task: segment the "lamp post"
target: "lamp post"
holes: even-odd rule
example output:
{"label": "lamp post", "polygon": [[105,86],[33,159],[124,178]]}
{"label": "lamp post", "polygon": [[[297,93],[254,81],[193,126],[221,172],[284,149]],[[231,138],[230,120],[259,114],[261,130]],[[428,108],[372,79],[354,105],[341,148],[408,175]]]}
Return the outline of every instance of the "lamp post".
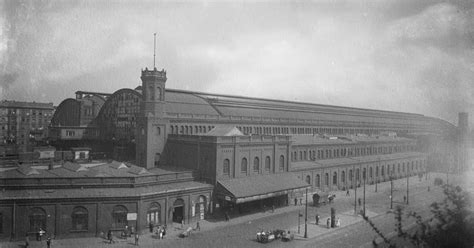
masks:
{"label": "lamp post", "polygon": [[306,188],[306,195],[305,210],[305,227],[304,238],[307,238],[307,217],[308,201],[308,188]]}
{"label": "lamp post", "polygon": [[390,209],[393,209],[393,177],[394,176],[390,175],[390,187],[391,185],[390,190]]}
{"label": "lamp post", "polygon": [[366,169],[365,172],[363,174],[363,213],[365,217],[366,206],[365,205],[365,201],[366,181],[367,175],[366,177],[367,171]]}
{"label": "lamp post", "polygon": [[409,170],[409,166],[407,166],[407,193],[406,200],[406,204],[409,205],[409,179],[410,175]]}
{"label": "lamp post", "polygon": [[302,215],[301,216],[301,212],[299,209],[298,216],[298,235],[300,232],[300,218]]}
{"label": "lamp post", "polygon": [[357,185],[355,181],[356,181],[355,178],[355,166],[353,165],[352,177],[352,181],[354,189],[354,215],[358,214],[357,213]]}

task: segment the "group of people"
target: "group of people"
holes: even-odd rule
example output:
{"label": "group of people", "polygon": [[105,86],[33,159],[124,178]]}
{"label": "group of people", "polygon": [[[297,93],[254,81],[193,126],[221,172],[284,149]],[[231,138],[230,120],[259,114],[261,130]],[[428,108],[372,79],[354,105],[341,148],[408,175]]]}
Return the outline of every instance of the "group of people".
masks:
{"label": "group of people", "polygon": [[[341,225],[341,223],[339,217],[337,217],[335,223],[335,227],[340,227]],[[326,222],[327,228],[331,228],[331,219],[332,218],[328,217]],[[319,225],[320,217],[318,214],[316,214],[315,219],[315,225]]]}
{"label": "group of people", "polygon": [[160,226],[162,225],[158,225],[156,226],[152,224],[154,223],[150,223],[149,226],[150,232],[159,237],[159,239],[164,239],[164,238],[166,234],[166,225]]}
{"label": "group of people", "polygon": [[[123,238],[127,238],[133,235],[134,239],[134,245],[138,246],[139,244],[139,233],[135,231],[135,229],[134,227],[130,228],[127,226],[126,225],[123,231],[122,229],[121,236]],[[110,244],[114,243],[112,230],[108,230],[107,235],[107,237],[106,237]]]}
{"label": "group of people", "polygon": [[[43,237],[46,233],[46,231],[41,228],[39,228],[39,229],[36,233],[36,241],[42,241]],[[48,236],[46,240],[46,242],[47,248],[50,248],[52,245],[52,241],[51,237]],[[26,248],[30,246],[29,245],[30,242],[28,233],[26,233],[25,238],[25,246]]]}

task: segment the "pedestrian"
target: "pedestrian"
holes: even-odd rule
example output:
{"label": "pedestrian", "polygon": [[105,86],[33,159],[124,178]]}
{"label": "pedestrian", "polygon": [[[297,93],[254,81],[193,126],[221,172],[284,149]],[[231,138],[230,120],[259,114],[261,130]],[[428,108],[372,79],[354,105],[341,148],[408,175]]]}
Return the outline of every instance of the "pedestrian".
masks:
{"label": "pedestrian", "polygon": [[51,246],[52,242],[50,237],[48,237],[46,241],[47,247],[47,248],[51,248]]}
{"label": "pedestrian", "polygon": [[348,189],[346,192],[346,196],[350,196],[350,191]]}
{"label": "pedestrian", "polygon": [[196,226],[196,230],[199,230],[200,232],[200,223],[201,222],[197,221]]}
{"label": "pedestrian", "polygon": [[161,228],[158,230],[159,234],[159,239],[163,239],[163,229]]}
{"label": "pedestrian", "polygon": [[296,197],[294,200],[294,205],[297,206],[297,201],[298,201]]}
{"label": "pedestrian", "polygon": [[358,203],[360,207],[361,205],[361,198],[358,198]]}
{"label": "pedestrian", "polygon": [[162,238],[164,239],[165,238],[167,226],[165,225],[164,224],[163,229]]}
{"label": "pedestrian", "polygon": [[40,227],[39,234],[39,241],[42,241],[42,237],[45,233],[45,231],[41,228]]}
{"label": "pedestrian", "polygon": [[318,214],[316,214],[315,219],[315,224],[318,225],[319,225],[319,221],[320,217]]}
{"label": "pedestrian", "polygon": [[331,220],[328,216],[327,221],[327,228],[329,229],[331,225]]}
{"label": "pedestrian", "polygon": [[139,236],[138,232],[136,233],[135,234],[135,245],[138,246],[139,244]]}
{"label": "pedestrian", "polygon": [[111,230],[110,230],[108,230],[107,234],[107,238],[109,242],[110,245],[113,241],[112,232]]}
{"label": "pedestrian", "polygon": [[25,238],[25,248],[28,248],[29,246],[29,238],[28,233],[26,233]]}
{"label": "pedestrian", "polygon": [[336,222],[336,227],[340,227],[340,221],[339,217],[337,217]]}
{"label": "pedestrian", "polygon": [[224,213],[225,217],[225,220],[228,221],[230,220],[229,214],[226,212]]}
{"label": "pedestrian", "polygon": [[406,202],[406,196],[404,196],[404,202]]}

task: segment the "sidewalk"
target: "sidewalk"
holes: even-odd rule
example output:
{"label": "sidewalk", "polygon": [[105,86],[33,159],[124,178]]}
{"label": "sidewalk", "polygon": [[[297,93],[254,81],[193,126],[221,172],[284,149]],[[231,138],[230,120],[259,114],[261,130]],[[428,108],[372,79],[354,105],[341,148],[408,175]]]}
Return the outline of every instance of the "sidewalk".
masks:
{"label": "sidewalk", "polygon": [[[341,226],[333,228],[328,228],[326,224],[327,219],[331,216],[321,216],[319,225],[315,225],[315,220],[308,220],[307,229],[307,238],[321,237],[321,236],[341,229],[348,226],[355,224],[359,222],[364,221],[361,215],[354,215],[354,211],[350,210],[339,214],[336,213],[336,217],[340,219]],[[295,234],[295,238],[304,238],[304,222],[300,226],[300,233],[298,233],[298,226],[294,227],[289,230]],[[372,211],[366,210],[366,215],[370,218],[377,216],[378,214]]]}

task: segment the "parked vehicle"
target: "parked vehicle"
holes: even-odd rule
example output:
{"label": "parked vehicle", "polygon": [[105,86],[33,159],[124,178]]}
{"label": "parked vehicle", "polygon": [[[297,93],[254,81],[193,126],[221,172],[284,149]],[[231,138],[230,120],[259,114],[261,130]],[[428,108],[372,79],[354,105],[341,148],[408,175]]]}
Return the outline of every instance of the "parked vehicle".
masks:
{"label": "parked vehicle", "polygon": [[289,241],[293,240],[294,238],[294,234],[292,233],[289,232],[291,231],[286,231],[288,232],[283,232],[281,239],[281,240],[286,242]]}
{"label": "parked vehicle", "polygon": [[275,240],[275,234],[271,231],[260,231],[262,232],[257,232],[257,242],[263,243],[267,243],[272,241]]}

